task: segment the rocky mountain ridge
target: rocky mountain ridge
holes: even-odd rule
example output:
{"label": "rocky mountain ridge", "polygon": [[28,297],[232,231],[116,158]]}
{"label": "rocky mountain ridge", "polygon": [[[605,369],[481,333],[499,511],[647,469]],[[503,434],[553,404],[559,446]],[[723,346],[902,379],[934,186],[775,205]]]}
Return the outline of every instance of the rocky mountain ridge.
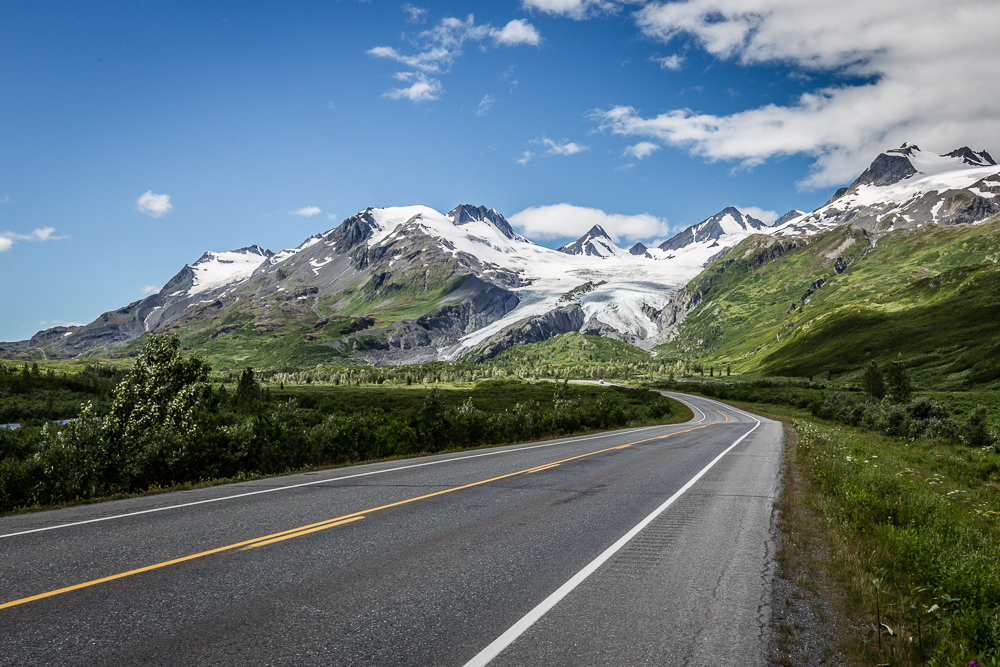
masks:
{"label": "rocky mountain ridge", "polygon": [[573,331],[611,336],[648,349],[670,338],[687,313],[700,303],[700,294],[684,287],[702,271],[751,237],[774,238],[766,247],[785,247],[785,239],[804,238],[850,223],[874,240],[893,229],[930,223],[955,224],[980,221],[1000,210],[993,200],[1000,191],[1000,169],[988,153],[962,148],[937,157],[909,144],[879,155],[864,173],[822,207],[810,213],[790,210],[771,227],[734,207],[728,207],[651,248],[639,242],[625,251],[598,224],[576,241],[556,250],[539,246],[517,233],[498,211],[483,206],[461,205],[444,214],[422,206],[364,210],[295,247],[275,254],[256,245],[224,253],[209,252],[177,273],[158,293],[105,314],[84,327],[58,327],[40,332],[29,341],[0,345],[0,353],[11,355],[42,351],[49,357],[126,351],[147,331],[173,331],[202,349],[224,351],[235,345],[265,345],[294,337],[295,358],[325,361],[355,359],[373,363],[400,363],[493,355],[508,347]]}

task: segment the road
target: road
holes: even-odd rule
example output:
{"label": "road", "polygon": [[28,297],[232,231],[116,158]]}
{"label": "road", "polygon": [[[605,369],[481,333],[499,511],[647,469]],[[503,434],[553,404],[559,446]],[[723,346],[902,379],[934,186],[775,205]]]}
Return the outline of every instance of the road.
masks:
{"label": "road", "polygon": [[0,518],[0,665],[764,665],[772,559],[771,521],[781,458],[781,425],[707,399],[677,396],[693,407],[692,422],[368,465]]}

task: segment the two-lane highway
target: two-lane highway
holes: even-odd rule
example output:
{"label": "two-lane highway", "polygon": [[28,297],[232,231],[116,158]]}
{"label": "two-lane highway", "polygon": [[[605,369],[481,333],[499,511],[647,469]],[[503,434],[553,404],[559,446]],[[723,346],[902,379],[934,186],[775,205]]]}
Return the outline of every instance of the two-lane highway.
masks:
{"label": "two-lane highway", "polygon": [[0,664],[302,664],[317,665],[764,664],[771,568],[771,516],[781,457],[781,425],[706,399],[678,396],[694,409],[692,422],[276,478],[233,485],[0,518]]}

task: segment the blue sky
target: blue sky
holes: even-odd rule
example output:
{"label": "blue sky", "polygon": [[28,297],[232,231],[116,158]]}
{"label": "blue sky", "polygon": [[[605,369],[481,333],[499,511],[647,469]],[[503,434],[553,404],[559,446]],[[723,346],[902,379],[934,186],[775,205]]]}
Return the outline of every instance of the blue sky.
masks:
{"label": "blue sky", "polygon": [[[228,250],[256,243],[277,252],[367,207],[424,204],[444,212],[463,202],[496,208],[536,241],[554,247],[586,231],[579,226],[604,219],[621,244],[658,240],[731,204],[779,214],[793,208],[812,210],[860,172],[880,150],[911,141],[939,153],[966,143],[977,149],[1000,150],[995,71],[1000,59],[991,29],[1000,23],[996,2],[867,1],[701,0],[658,2],[595,0],[527,0],[504,3],[344,1],[307,3],[201,2],[5,2],[0,8],[0,263],[3,289],[0,340],[19,340],[56,323],[88,323],[101,313],[141,298],[207,250]],[[584,208],[578,220],[547,214],[558,203]]]}

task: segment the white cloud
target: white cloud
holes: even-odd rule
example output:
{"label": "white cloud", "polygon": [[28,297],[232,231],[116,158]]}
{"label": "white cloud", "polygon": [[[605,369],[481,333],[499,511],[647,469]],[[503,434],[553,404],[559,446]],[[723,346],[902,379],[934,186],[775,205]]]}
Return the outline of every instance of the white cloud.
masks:
{"label": "white cloud", "polygon": [[323,212],[319,207],[313,206],[307,206],[291,212],[291,214],[306,217],[312,217]]}
{"label": "white cloud", "polygon": [[170,195],[162,194],[155,194],[149,189],[136,200],[136,209],[141,212],[157,218],[162,216],[171,211],[173,207],[170,201]]}
{"label": "white cloud", "polygon": [[32,232],[25,234],[9,231],[0,231],[0,252],[6,252],[18,241],[40,242],[47,241],[62,240],[70,237],[66,235],[54,235],[55,228],[51,227],[35,228]]}
{"label": "white cloud", "polygon": [[530,151],[525,151],[520,158],[515,161],[522,165],[525,165],[535,157],[534,153]]}
{"label": "white cloud", "polygon": [[799,184],[811,188],[841,184],[855,177],[879,151],[907,140],[944,151],[963,145],[984,147],[1000,145],[1000,123],[993,86],[1000,48],[994,29],[1000,24],[1000,4],[990,0],[880,0],[844,0],[834,3],[793,0],[687,0],[645,5],[635,16],[644,35],[667,42],[682,35],[694,38],[709,54],[746,65],[779,64],[810,72],[825,72],[862,78],[864,83],[831,85],[804,94],[790,104],[770,104],[722,116],[678,108],[649,118],[627,104],[592,113],[602,128],[624,136],[653,138],[712,160],[737,160],[748,168],[779,156],[801,154],[815,157],[812,173]]}
{"label": "white cloud", "polygon": [[151,285],[146,285],[141,288],[141,293],[145,295],[150,295],[158,293],[162,287]]}
{"label": "white cloud", "polygon": [[408,15],[407,20],[412,23],[423,23],[426,19],[427,9],[407,3],[402,6],[402,11]]}
{"label": "white cloud", "polygon": [[668,69],[676,71],[681,69],[684,61],[684,57],[676,54],[663,57],[652,57],[651,60],[659,64],[662,69]]}
{"label": "white cloud", "polygon": [[491,94],[487,94],[482,98],[474,115],[481,116],[485,116],[488,112],[495,104],[495,97]]}
{"label": "white cloud", "polygon": [[467,42],[482,42],[490,37],[499,46],[538,45],[541,41],[541,35],[534,26],[522,19],[510,21],[501,29],[492,28],[490,24],[476,25],[473,14],[469,14],[464,20],[452,17],[444,18],[434,27],[420,33],[415,41],[417,52],[413,54],[406,54],[390,46],[376,46],[366,52],[373,57],[391,60],[406,66],[410,70],[397,73],[394,78],[413,83],[408,87],[389,90],[383,96],[392,99],[407,99],[416,102],[438,99],[443,88],[438,76],[447,73]]}
{"label": "white cloud", "polygon": [[509,21],[501,30],[491,30],[491,35],[496,43],[506,46],[525,45],[539,46],[542,37],[535,27],[523,19]]}
{"label": "white cloud", "polygon": [[582,20],[598,14],[618,11],[621,7],[620,3],[609,2],[605,0],[523,0],[522,4],[527,9],[537,10],[551,15],[562,16],[578,20]]}
{"label": "white cloud", "polygon": [[778,219],[779,215],[776,211],[763,209],[755,206],[737,206],[736,208],[745,215],[748,215],[769,225]]}
{"label": "white cloud", "polygon": [[643,141],[634,145],[626,147],[622,154],[623,156],[630,155],[640,160],[644,159],[649,156],[654,152],[661,149],[661,147],[653,142]]}
{"label": "white cloud", "polygon": [[384,97],[396,100],[405,98],[416,103],[438,99],[442,90],[442,85],[439,79],[426,76],[422,73],[402,72],[395,75],[398,80],[413,81],[410,86],[391,89],[383,94]]}
{"label": "white cloud", "polygon": [[574,142],[565,142],[561,144],[545,137],[533,140],[532,143],[538,143],[544,145],[547,149],[544,155],[561,156],[565,156],[572,155],[589,150],[588,146],[578,144]]}
{"label": "white cloud", "polygon": [[580,237],[595,225],[600,225],[617,242],[631,241],[669,235],[670,227],[667,220],[647,213],[636,215],[611,214],[598,209],[577,206],[567,203],[527,208],[509,217],[509,222],[528,238],[547,239]]}

